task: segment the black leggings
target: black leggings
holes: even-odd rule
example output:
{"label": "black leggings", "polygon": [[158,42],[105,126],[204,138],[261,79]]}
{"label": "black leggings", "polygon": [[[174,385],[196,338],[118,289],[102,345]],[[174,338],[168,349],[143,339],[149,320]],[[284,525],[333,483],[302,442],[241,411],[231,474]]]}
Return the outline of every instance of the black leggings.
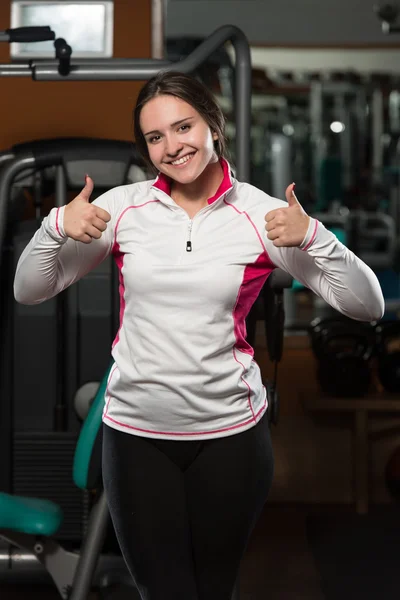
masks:
{"label": "black leggings", "polygon": [[273,474],[273,455],[268,422],[265,414],[259,424],[244,432],[219,439],[182,441],[149,439],[118,431],[103,424],[103,481],[114,529],[124,558],[143,600],[231,600],[243,556],[252,531],[261,513],[271,486]]}

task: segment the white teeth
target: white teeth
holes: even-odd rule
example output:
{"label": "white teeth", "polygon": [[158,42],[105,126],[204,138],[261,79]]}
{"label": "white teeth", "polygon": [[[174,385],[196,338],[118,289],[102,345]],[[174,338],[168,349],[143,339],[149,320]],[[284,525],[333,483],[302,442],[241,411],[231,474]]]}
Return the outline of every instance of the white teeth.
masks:
{"label": "white teeth", "polygon": [[184,157],[176,161],[171,162],[172,165],[178,165],[186,163],[193,155],[194,153],[187,155]]}

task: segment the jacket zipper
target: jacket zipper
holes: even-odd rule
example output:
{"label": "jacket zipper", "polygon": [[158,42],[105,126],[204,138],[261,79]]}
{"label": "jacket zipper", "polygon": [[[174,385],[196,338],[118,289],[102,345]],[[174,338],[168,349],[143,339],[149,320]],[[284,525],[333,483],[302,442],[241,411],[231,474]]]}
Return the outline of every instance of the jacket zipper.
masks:
{"label": "jacket zipper", "polygon": [[188,238],[186,244],[186,251],[191,253],[192,249],[191,234],[192,230],[193,222],[192,220],[189,221],[188,232]]}

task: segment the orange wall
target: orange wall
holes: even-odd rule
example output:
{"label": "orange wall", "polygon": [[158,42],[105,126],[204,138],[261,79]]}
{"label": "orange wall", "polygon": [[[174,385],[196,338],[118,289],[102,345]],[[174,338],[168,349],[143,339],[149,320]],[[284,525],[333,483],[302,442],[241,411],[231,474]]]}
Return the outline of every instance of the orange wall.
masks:
{"label": "orange wall", "polygon": [[[69,136],[85,136],[127,140],[132,139],[132,109],[142,83],[137,81],[125,82],[36,82],[29,78],[0,78],[0,152],[14,144],[35,139]],[[151,58],[151,0],[114,0],[114,58]],[[2,0],[0,4],[0,30],[10,28],[10,1]],[[0,43],[0,63],[9,63],[9,44]]]}

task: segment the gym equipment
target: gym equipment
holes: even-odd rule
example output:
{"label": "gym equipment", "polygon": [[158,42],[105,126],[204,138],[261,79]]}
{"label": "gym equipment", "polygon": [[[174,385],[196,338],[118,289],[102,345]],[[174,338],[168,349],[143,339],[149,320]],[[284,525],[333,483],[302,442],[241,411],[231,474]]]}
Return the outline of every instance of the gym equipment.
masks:
{"label": "gym equipment", "polygon": [[370,324],[370,323],[359,322],[340,314],[325,318],[317,317],[311,321],[308,331],[310,338],[312,349],[317,358],[324,350],[325,336],[333,334],[337,331],[340,333],[347,332],[351,335],[354,332],[358,334],[361,331],[369,337],[371,344],[373,344],[375,332],[374,331],[375,323]]}
{"label": "gym equipment", "polygon": [[316,319],[311,322],[309,332],[312,348],[317,360],[317,378],[323,393],[328,396],[341,397],[360,397],[366,395],[369,389],[371,381],[370,360],[374,351],[374,324],[364,323],[343,318],[330,318],[328,319]]}
{"label": "gym equipment", "polygon": [[284,290],[291,287],[293,279],[289,274],[279,269],[272,271],[267,281],[267,284],[262,291],[262,298],[264,302],[265,323],[267,347],[270,360],[274,363],[274,375],[272,380],[266,382],[266,387],[268,402],[268,420],[270,424],[277,425],[279,417],[279,397],[277,383],[278,365],[282,358],[284,334],[284,321],[285,317],[284,302]]}
{"label": "gym equipment", "polygon": [[384,213],[370,212],[360,209],[354,209],[350,210],[345,207],[337,207],[337,209],[319,213],[312,213],[313,217],[322,222],[326,228],[335,233],[339,240],[343,243],[373,269],[377,270],[390,268],[394,264],[397,250],[396,223],[393,217]]}
{"label": "gym equipment", "polygon": [[[268,402],[268,420],[270,424],[277,425],[279,416],[279,397],[277,389],[277,374],[278,364],[282,358],[283,346],[285,316],[284,301],[284,290],[291,287],[293,280],[292,276],[280,269],[275,269],[268,277],[266,282],[261,291],[258,300],[261,305],[265,327],[265,332],[266,342],[269,358],[274,364],[274,375],[272,380],[265,382]],[[255,340],[256,326],[259,314],[258,310],[259,306],[256,300],[246,320],[247,340],[250,346],[254,347]]]}
{"label": "gym equipment", "polygon": [[[320,353],[322,352],[323,342],[323,335],[324,329],[328,327],[331,323],[336,324],[340,318],[335,316],[334,317],[321,319],[323,318],[318,317],[312,320],[309,327],[308,331],[311,343],[311,347],[316,358],[319,358]],[[340,319],[340,323],[342,323],[342,319]]]}
{"label": "gym equipment", "polygon": [[[121,556],[101,554],[109,523],[109,515],[105,495],[101,487],[102,416],[108,379],[112,363],[106,372],[87,416],[81,429],[75,450],[73,469],[73,479],[76,487],[91,493],[95,490],[95,495],[83,543],[80,551],[65,549],[54,537],[63,522],[63,510],[59,505],[46,499],[12,495],[0,491],[0,536],[10,545],[1,555],[0,568],[15,572],[16,579],[20,578],[18,564],[22,558],[30,563],[30,569],[44,568],[53,581],[60,595],[63,600],[86,600],[92,587],[107,588],[121,582],[133,586],[129,596],[132,600],[141,598],[135,588]],[[21,551],[28,551],[27,555],[21,555]]]}
{"label": "gym equipment", "polygon": [[90,409],[91,405],[94,400],[99,387],[99,382],[87,382],[76,391],[74,398],[74,407],[77,415],[79,419],[83,421],[86,417]]}
{"label": "gym equipment", "polygon": [[[43,496],[62,506],[65,518],[57,534],[63,540],[80,541],[87,517],[87,498],[73,484],[70,474],[76,440],[84,411],[77,414],[74,405],[74,397],[82,386],[99,381],[109,360],[110,349],[119,324],[118,270],[111,256],[75,285],[45,303],[33,306],[18,305],[13,299],[12,282],[19,255],[41,223],[41,201],[35,203],[36,215],[31,221],[7,222],[7,235],[2,244],[2,277],[4,284],[0,291],[1,312],[0,364],[1,382],[0,424],[1,428],[0,449],[3,460],[0,472],[0,489],[18,495]],[[4,154],[1,161],[0,194],[2,206],[12,204],[14,190],[33,187],[35,195],[47,190],[55,193],[55,206],[61,206],[66,202],[67,194],[75,195],[82,189],[85,173],[89,171],[96,183],[93,198],[110,188],[127,183],[133,166],[142,164],[133,144],[111,140],[78,138],[56,139],[18,144]],[[21,364],[25,374],[21,378]]]}
{"label": "gym equipment", "polygon": [[378,373],[380,381],[386,391],[393,393],[400,393],[400,321],[385,321],[380,323],[375,327],[376,337],[376,344],[378,363]]}
{"label": "gym equipment", "polygon": [[335,203],[341,202],[344,196],[343,175],[343,165],[341,159],[336,156],[327,156],[323,158],[317,166],[316,181],[317,179],[316,189],[317,203],[316,210],[323,210]]}
{"label": "gym equipment", "polygon": [[396,222],[392,216],[381,213],[369,213],[363,210],[351,210],[349,214],[350,229],[349,236],[349,247],[356,254],[369,266],[373,269],[384,269],[389,268],[394,264],[397,246],[396,231]]}
{"label": "gym equipment", "polygon": [[0,32],[0,42],[16,43],[49,41],[55,40],[55,34],[49,26],[31,26],[27,27],[10,28]]}
{"label": "gym equipment", "polygon": [[[356,183],[356,177],[362,170],[366,162],[366,131],[367,123],[365,109],[367,100],[365,87],[351,81],[335,81],[310,81],[310,100],[309,104],[310,112],[311,139],[313,151],[313,161],[312,168],[314,187],[318,200],[315,211],[322,211],[329,210],[329,203],[333,200],[343,201],[344,189],[348,189]],[[342,128],[341,132],[336,132],[330,127],[335,121],[341,124]]]}
{"label": "gym equipment", "polygon": [[[282,358],[285,320],[284,294],[284,290],[290,288],[293,281],[293,277],[281,269],[275,269],[269,276],[259,295],[259,300],[264,313],[265,335],[269,359],[274,363],[274,375],[272,380],[264,382],[267,393],[268,403],[268,422],[273,425],[277,425],[279,417],[279,397],[277,385],[278,379],[278,365]],[[258,315],[258,307],[256,302],[246,318],[247,340],[250,346],[254,347],[255,338]]]}
{"label": "gym equipment", "polygon": [[[263,314],[265,329],[265,336],[269,358],[274,364],[274,374],[273,379],[265,382],[265,386],[268,400],[268,422],[273,425],[277,425],[279,417],[279,398],[277,385],[278,379],[278,365],[282,358],[285,320],[285,310],[283,298],[284,290],[290,288],[293,281],[293,277],[281,269],[274,269],[268,278],[260,293],[259,298]],[[246,320],[247,340],[250,346],[254,347],[259,307],[256,302],[249,313]]]}
{"label": "gym equipment", "polygon": [[276,197],[282,197],[288,185],[292,181],[293,175],[292,171],[293,157],[293,146],[291,138],[283,134],[277,133],[272,133],[270,136],[271,152],[271,159],[270,163],[271,173],[271,188],[270,195]]}
{"label": "gym equipment", "polygon": [[[227,50],[224,46],[220,46],[204,60],[192,74],[197,77],[215,94],[222,93],[225,100],[230,100],[232,105],[234,100],[234,65]],[[166,39],[166,58],[175,63],[188,57],[203,42],[203,38],[199,38],[190,36],[192,37],[170,37]]]}
{"label": "gym equipment", "polygon": [[400,33],[400,27],[395,25],[397,18],[399,10],[395,4],[386,3],[382,5],[374,5],[373,9],[375,13],[381,22],[382,32],[385,34]]}
{"label": "gym equipment", "polygon": [[[91,590],[95,587],[102,598],[109,598],[108,591],[112,594],[121,584],[129,588],[129,600],[140,600],[140,596],[121,556],[101,554],[110,520],[105,494],[101,484],[102,422],[102,417],[108,380],[113,364],[111,363],[102,380],[80,432],[75,450],[73,468],[73,479],[76,486],[80,489],[95,493],[85,536],[80,551],[66,549],[53,537],[61,525],[63,518],[62,508],[55,503],[44,499],[13,495],[0,492],[0,536],[10,545],[4,553],[0,555],[0,580],[5,569],[14,576],[15,580],[20,580],[21,575],[18,564],[28,562],[30,568],[29,575],[38,570],[45,571],[52,580],[63,600],[86,600]],[[231,600],[239,600],[239,588],[237,583]],[[21,554],[25,550],[27,555]]]}

